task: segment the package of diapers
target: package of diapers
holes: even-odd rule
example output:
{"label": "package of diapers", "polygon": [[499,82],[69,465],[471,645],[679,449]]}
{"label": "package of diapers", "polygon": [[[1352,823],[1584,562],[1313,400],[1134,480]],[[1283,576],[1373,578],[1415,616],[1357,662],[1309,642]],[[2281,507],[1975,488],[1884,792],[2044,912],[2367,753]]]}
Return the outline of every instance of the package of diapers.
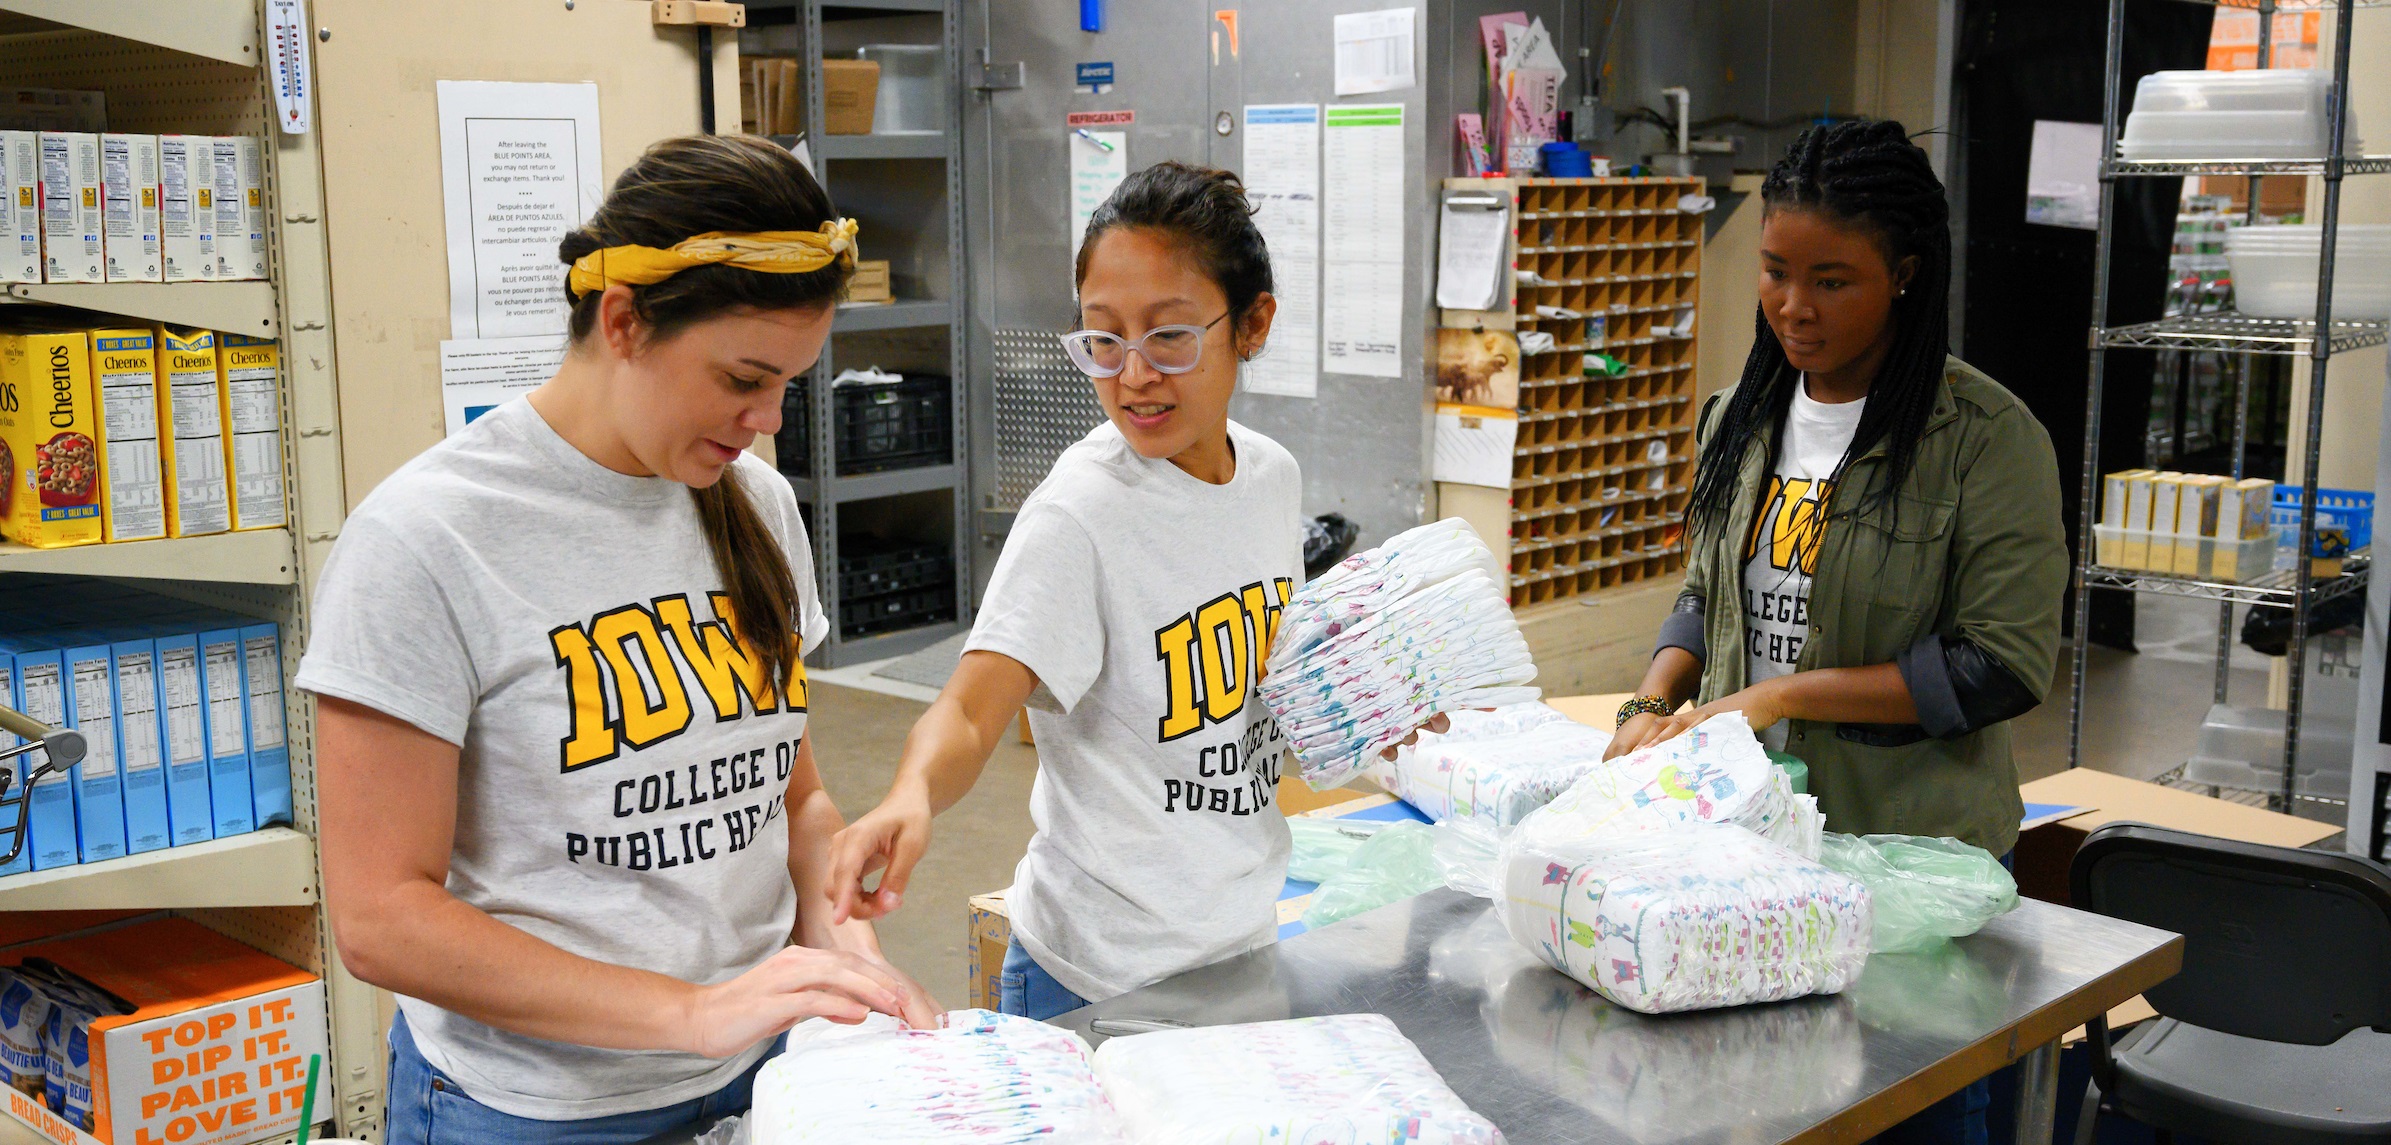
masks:
{"label": "package of diapers", "polygon": [[1739,826],[1710,824],[1613,829],[1579,836],[1529,830],[1551,807],[1535,814],[1502,844],[1495,900],[1509,934],[1548,963],[1625,1008],[1652,1013],[1723,1007],[1839,992],[1858,979],[1869,952],[1871,922],[1868,892],[1860,883]]}
{"label": "package of diapers", "polygon": [[1612,738],[1607,732],[1570,720],[1543,703],[1529,703],[1488,712],[1455,713],[1448,733],[1423,733],[1416,746],[1399,750],[1396,760],[1375,762],[1369,773],[1378,784],[1437,823],[1452,819],[1477,820],[1503,830],[1556,797],[1600,764]]}
{"label": "package of diapers", "polygon": [[1493,1124],[1469,1108],[1389,1019],[1379,1014],[1349,1014],[1158,1032],[1111,1038],[1094,1055],[1094,1069],[1137,1145],[1247,1145],[1258,1142],[1332,1142],[1375,1145],[1493,1145],[1504,1140]]}
{"label": "package of diapers", "polygon": [[1697,823],[1737,824],[1806,856],[1816,856],[1824,823],[1812,798],[1794,794],[1789,776],[1772,762],[1740,712],[1716,715],[1677,737],[1645,747],[1591,770],[1535,813],[1522,819],[1519,829],[1553,841],[1582,838],[1618,831],[1646,831]]}
{"label": "package of diapers", "polygon": [[1119,1123],[1091,1071],[1088,1047],[1076,1034],[1033,1020],[969,1008],[950,1012],[939,1029],[909,1029],[883,1014],[853,1027],[812,1019],[791,1030],[785,1052],[769,1060],[755,1078],[750,1124],[752,1145],[967,1142],[973,1145],[1119,1145]]}

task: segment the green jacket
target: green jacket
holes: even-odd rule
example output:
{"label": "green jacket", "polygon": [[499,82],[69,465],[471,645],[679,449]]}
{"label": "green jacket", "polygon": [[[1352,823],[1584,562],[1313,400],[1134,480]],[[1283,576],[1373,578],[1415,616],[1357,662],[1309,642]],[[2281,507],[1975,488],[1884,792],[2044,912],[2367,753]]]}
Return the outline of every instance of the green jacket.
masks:
{"label": "green jacket", "polygon": [[[1809,764],[1809,784],[1832,831],[1956,837],[2001,856],[2014,846],[2023,811],[2006,715],[1974,727],[1968,663],[2007,669],[2011,715],[2041,701],[2054,673],[2063,595],[2069,576],[2058,474],[2048,433],[2012,393],[1954,356],[1918,446],[1914,466],[1890,507],[1856,517],[1858,501],[1886,457],[1884,443],[1854,461],[1832,497],[1808,606],[1810,629],[1795,670],[1899,663],[1920,712],[1920,724],[1894,726],[1788,721],[1787,750]],[[1702,530],[1689,540],[1685,592],[1661,643],[1688,646],[1693,624],[1707,650],[1698,702],[1707,703],[1746,686],[1741,540],[1750,529],[1777,426],[1746,450],[1732,510],[1724,530]],[[1727,393],[1705,402],[1696,435],[1705,448]]]}

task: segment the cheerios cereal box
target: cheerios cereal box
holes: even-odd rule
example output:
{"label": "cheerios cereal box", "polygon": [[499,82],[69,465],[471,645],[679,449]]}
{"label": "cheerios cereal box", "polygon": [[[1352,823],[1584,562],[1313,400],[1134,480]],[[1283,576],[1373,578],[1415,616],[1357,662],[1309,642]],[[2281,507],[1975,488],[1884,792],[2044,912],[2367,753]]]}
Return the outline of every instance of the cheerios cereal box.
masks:
{"label": "cheerios cereal box", "polygon": [[89,335],[83,331],[0,330],[0,480],[0,537],[19,544],[48,548],[97,543],[103,538],[101,462]]}

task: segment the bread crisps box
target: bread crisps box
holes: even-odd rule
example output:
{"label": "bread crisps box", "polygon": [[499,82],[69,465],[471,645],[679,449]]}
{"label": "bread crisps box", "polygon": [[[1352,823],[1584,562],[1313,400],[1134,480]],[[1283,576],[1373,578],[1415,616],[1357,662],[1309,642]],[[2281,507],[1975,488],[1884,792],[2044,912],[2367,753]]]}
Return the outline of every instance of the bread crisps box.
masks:
{"label": "bread crisps box", "polygon": [[320,978],[184,919],[164,918],[18,949],[18,959],[45,958],[134,1005],[134,1013],[99,1018],[90,1027],[94,1130],[82,1135],[35,1100],[13,1090],[1,1095],[8,1111],[60,1145],[224,1145],[292,1133],[298,1126],[310,1054],[328,1054],[324,993]]}
{"label": "bread crisps box", "polygon": [[89,334],[82,331],[0,330],[0,480],[0,537],[29,547],[52,548],[100,542],[103,531],[101,461]]}

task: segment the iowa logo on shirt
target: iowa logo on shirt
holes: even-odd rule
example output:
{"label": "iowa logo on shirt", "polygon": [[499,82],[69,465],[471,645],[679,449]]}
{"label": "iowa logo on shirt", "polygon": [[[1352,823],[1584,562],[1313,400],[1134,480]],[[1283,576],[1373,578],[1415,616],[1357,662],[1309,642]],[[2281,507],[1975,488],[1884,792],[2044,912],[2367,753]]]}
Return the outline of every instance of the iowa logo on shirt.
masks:
{"label": "iowa logo on shirt", "polygon": [[1250,696],[1255,666],[1265,658],[1293,589],[1293,580],[1282,577],[1249,585],[1234,593],[1226,593],[1156,631],[1156,656],[1163,666],[1166,686],[1166,713],[1159,719],[1158,742],[1168,742],[1240,715]]}
{"label": "iowa logo on shirt", "polygon": [[[558,668],[566,673],[571,730],[560,742],[560,770],[567,772],[616,758],[625,747],[640,751],[683,733],[698,716],[701,702],[717,724],[742,718],[742,701],[758,715],[807,711],[803,665],[793,662],[788,703],[782,704],[767,681],[763,662],[732,634],[730,600],[725,593],[708,593],[710,619],[697,620],[687,593],[660,597],[646,604],[632,603],[602,611],[583,623],[567,623],[548,633]],[[684,665],[699,682],[699,696],[693,699],[682,671]]]}
{"label": "iowa logo on shirt", "polygon": [[1834,482],[1772,476],[1743,548],[1742,559],[1747,565],[1766,548],[1770,568],[1786,572],[1797,567],[1803,576],[1813,575],[1824,531],[1823,506],[1833,497]]}

